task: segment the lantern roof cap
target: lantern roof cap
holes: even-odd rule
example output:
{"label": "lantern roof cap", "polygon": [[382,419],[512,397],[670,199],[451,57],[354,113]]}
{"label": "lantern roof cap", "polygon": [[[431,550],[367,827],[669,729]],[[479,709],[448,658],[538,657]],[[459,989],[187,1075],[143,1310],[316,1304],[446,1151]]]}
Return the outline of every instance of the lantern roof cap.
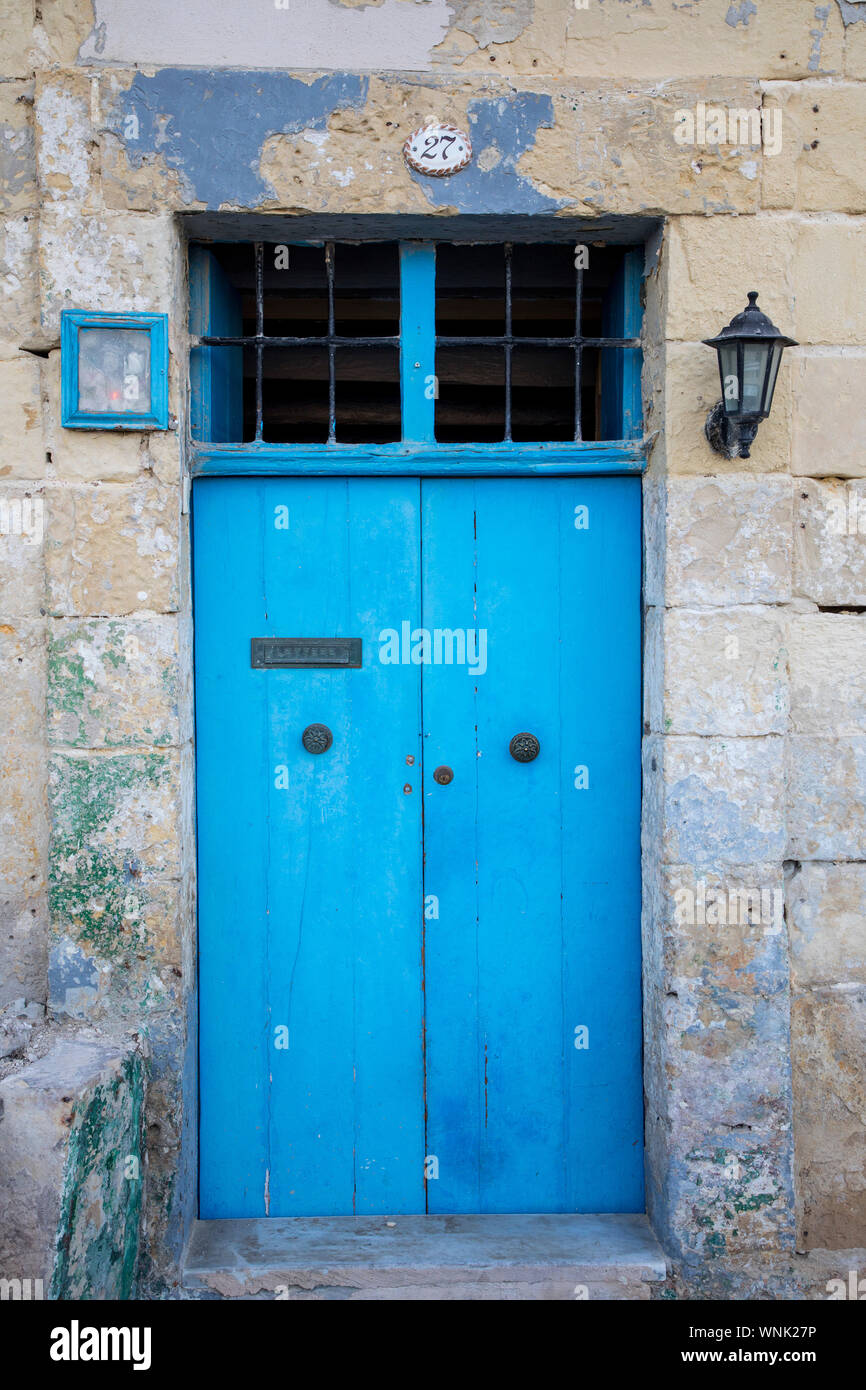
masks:
{"label": "lantern roof cap", "polygon": [[732,340],[743,339],[751,341],[764,341],[775,342],[783,346],[797,346],[796,341],[781,334],[772,322],[757,306],[758,291],[749,291],[748,296],[749,302],[745,309],[734,317],[729,324],[715,338],[702,340],[707,345],[716,347]]}

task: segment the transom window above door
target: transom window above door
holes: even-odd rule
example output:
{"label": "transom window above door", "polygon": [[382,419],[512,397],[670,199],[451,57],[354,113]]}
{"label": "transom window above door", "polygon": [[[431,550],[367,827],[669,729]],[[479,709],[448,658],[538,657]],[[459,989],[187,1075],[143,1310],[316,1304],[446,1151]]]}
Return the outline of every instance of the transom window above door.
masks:
{"label": "transom window above door", "polygon": [[195,243],[190,247],[192,438],[199,444],[337,451],[343,446],[484,446],[509,452],[522,443],[569,445],[578,453],[602,441],[634,441],[640,438],[640,283],[644,252],[622,245],[512,242],[479,244],[386,241],[354,243]]}

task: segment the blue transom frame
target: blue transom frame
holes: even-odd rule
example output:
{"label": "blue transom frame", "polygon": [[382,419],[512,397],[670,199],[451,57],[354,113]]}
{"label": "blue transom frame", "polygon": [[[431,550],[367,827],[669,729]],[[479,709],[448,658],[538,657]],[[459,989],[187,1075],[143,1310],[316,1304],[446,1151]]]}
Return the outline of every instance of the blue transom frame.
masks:
{"label": "blue transom frame", "polygon": [[[322,443],[301,445],[236,442],[241,426],[229,402],[238,384],[230,379],[235,367],[220,361],[218,350],[198,342],[202,338],[238,334],[241,330],[225,294],[214,259],[203,245],[190,246],[190,366],[191,476],[355,475],[524,476],[640,474],[646,470],[646,455],[642,423],[640,354],[633,350],[622,352],[615,383],[623,437],[613,441],[438,444],[434,431],[434,399],[424,386],[435,374],[435,241],[400,241],[400,377],[403,439],[389,444]],[[624,258],[620,335],[637,340],[642,320],[640,291],[644,257],[643,247],[628,248]]]}

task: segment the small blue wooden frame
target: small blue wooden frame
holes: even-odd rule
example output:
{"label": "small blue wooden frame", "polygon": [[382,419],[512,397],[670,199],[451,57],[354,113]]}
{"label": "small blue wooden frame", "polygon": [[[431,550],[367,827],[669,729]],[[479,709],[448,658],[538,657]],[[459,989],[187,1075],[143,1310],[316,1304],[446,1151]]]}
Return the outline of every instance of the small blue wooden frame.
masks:
{"label": "small blue wooden frame", "polygon": [[[91,312],[76,310],[63,310],[61,316],[61,424],[67,428],[126,430],[168,429],[168,347],[167,316],[162,314]],[[82,329],[124,329],[149,332],[150,339],[150,409],[146,411],[91,412],[79,408],[79,334]]]}

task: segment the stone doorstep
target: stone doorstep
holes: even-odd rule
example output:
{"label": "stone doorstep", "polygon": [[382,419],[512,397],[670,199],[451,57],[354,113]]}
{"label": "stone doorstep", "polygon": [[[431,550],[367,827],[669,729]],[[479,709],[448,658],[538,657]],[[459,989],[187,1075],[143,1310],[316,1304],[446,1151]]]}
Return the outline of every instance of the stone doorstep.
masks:
{"label": "stone doorstep", "polygon": [[518,1214],[418,1215],[362,1217],[220,1219],[195,1222],[184,1261],[183,1287],[203,1297],[389,1300],[550,1300],[591,1299],[645,1300],[666,1277],[666,1260],[644,1215]]}

